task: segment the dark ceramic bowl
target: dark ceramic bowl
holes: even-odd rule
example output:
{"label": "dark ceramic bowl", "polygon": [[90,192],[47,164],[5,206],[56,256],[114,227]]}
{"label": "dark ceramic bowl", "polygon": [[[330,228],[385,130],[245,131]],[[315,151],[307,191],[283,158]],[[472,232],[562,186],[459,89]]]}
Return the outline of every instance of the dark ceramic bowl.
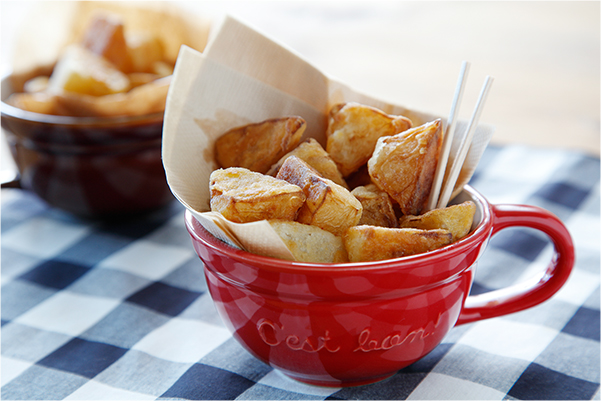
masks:
{"label": "dark ceramic bowl", "polygon": [[161,158],[161,148],[163,113],[134,117],[103,118],[58,116],[30,112],[8,105],[5,101],[14,90],[12,76],[4,76],[2,82],[1,125],[18,170],[18,179],[1,184],[3,187],[12,186],[31,191],[52,206],[82,217],[99,218],[141,214],[162,208],[174,199],[167,184]]}

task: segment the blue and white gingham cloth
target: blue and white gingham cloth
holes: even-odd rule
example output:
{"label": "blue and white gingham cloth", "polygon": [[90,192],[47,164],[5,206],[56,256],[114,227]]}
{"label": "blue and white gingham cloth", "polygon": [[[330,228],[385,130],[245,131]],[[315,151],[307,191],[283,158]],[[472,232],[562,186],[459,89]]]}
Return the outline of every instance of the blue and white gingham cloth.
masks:
{"label": "blue and white gingham cloth", "polygon": [[[381,383],[351,388],[324,388],[297,383],[255,359],[238,345],[218,318],[203,278],[202,263],[195,254],[184,226],[183,209],[176,201],[169,208],[142,219],[112,223],[81,221],[47,206],[33,195],[16,189],[2,189],[1,228],[1,316],[1,399],[130,399],[316,399],[599,399],[600,365],[600,278],[599,159],[568,151],[511,146],[497,147],[489,146],[470,184],[494,203],[522,203],[540,206],[560,216],[572,233],[576,248],[576,266],[567,284],[550,300],[527,311],[454,328],[434,352]],[[542,233],[527,229],[506,229],[493,239],[479,265],[473,290],[474,294],[505,286],[547,265],[553,249]]]}

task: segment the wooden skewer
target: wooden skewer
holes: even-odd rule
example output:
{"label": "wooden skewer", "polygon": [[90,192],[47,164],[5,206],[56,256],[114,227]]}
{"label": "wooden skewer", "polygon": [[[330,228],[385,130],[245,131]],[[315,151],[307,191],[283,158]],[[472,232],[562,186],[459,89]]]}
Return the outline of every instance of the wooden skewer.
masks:
{"label": "wooden skewer", "polygon": [[446,207],[449,201],[458,177],[472,142],[475,130],[476,127],[484,106],[485,101],[493,81],[493,77],[487,76],[484,84],[480,93],[479,98],[473,113],[469,122],[466,134],[462,141],[457,155],[454,161],[446,181],[437,206],[438,208],[442,208]]}
{"label": "wooden skewer", "polygon": [[462,99],[470,63],[466,61],[463,61],[453,100],[442,143],[441,151],[430,194],[426,211],[436,208],[438,203],[449,154],[453,140],[460,104]]}

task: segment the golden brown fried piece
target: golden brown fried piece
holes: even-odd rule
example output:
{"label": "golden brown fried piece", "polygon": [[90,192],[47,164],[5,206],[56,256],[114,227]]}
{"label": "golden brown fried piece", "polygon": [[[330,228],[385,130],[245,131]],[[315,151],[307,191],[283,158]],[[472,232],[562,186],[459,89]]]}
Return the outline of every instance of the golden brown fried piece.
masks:
{"label": "golden brown fried piece", "polygon": [[119,93],[103,96],[94,96],[79,94],[67,93],[57,94],[54,98],[57,107],[63,115],[80,116],[111,117],[112,116],[134,116],[154,113],[158,113],[163,111],[171,80],[171,77],[165,77],[136,87],[125,93]]}
{"label": "golden brown fried piece", "polygon": [[64,92],[76,93],[94,96],[101,96],[126,92],[130,89],[130,82],[127,76],[104,58],[79,45],[70,45],[64,52],[55,66],[52,74],[49,79],[47,88],[50,93],[57,94]]}
{"label": "golden brown fried piece", "polygon": [[22,93],[16,93],[12,94],[7,98],[6,103],[14,107],[20,108],[20,109],[36,113],[52,115],[59,115],[61,114],[59,110],[54,96],[44,92],[36,92],[30,93],[24,92]]}
{"label": "golden brown fried piece", "polygon": [[97,14],[92,20],[84,35],[82,43],[84,47],[88,49],[97,55],[103,57],[114,65],[116,68],[125,73],[133,72],[132,63],[124,33],[124,27],[120,18],[114,15],[108,14]]}
{"label": "golden brown fried piece", "polygon": [[[162,64],[164,64],[164,51],[163,46],[159,38],[147,32],[138,32],[126,35],[126,41],[132,65],[132,70],[138,72],[142,72],[162,75],[166,74],[159,74]],[[167,74],[172,73],[172,66],[167,70]]]}
{"label": "golden brown fried piece", "polygon": [[243,168],[216,169],[210,176],[210,202],[211,210],[220,213],[228,220],[239,223],[273,219],[294,220],[299,209],[305,201],[305,196],[299,187],[282,180],[251,171]]}
{"label": "golden brown fried piece", "polygon": [[412,127],[412,121],[405,117],[388,115],[375,108],[351,102],[334,106],[330,112],[328,121],[326,150],[337,164],[340,171],[345,178],[366,163],[373,153],[378,138],[397,134]]}
{"label": "golden brown fried piece", "polygon": [[328,153],[324,150],[320,143],[313,138],[311,138],[302,143],[290,152],[281,158],[277,163],[273,165],[267,173],[269,175],[276,176],[279,169],[286,159],[288,157],[293,155],[299,158],[315,169],[325,178],[329,179],[338,184],[348,189],[348,186],[337,167],[336,163],[332,160]]}
{"label": "golden brown fried piece", "polygon": [[348,257],[341,237],[335,235],[314,225],[308,225],[293,221],[275,220],[268,221],[272,227],[281,238],[293,255],[296,261],[318,263],[344,263],[348,261]]}
{"label": "golden brown fried piece", "polygon": [[362,205],[348,190],[332,181],[322,177],[318,172],[296,156],[289,156],[278,171],[277,178],[287,181],[300,187],[306,196],[306,201],[299,211],[297,219],[300,223],[315,225],[336,235],[342,235],[348,228],[357,224],[361,217]]}
{"label": "golden brown fried piece", "polygon": [[452,242],[452,235],[448,231],[439,229],[433,230],[422,230],[410,228],[390,228],[362,225],[352,227],[343,235],[343,239],[348,255],[350,262],[359,262],[390,259],[427,252],[447,245]]}
{"label": "golden brown fried piece", "polygon": [[428,200],[439,156],[442,140],[441,120],[439,119],[396,135],[379,138],[372,157],[368,160],[368,170],[373,182],[379,187],[387,192],[399,205],[403,215],[416,215],[420,214]]}
{"label": "golden brown fried piece", "polygon": [[390,197],[386,192],[381,190],[374,184],[370,184],[366,186],[360,186],[354,189],[351,193],[361,202],[363,209],[361,218],[358,225],[369,225],[394,228],[398,226],[398,222],[394,210],[392,201]]}
{"label": "golden brown fried piece", "polygon": [[399,221],[399,226],[402,227],[424,229],[443,229],[451,232],[453,243],[468,234],[471,228],[476,208],[475,202],[467,201],[460,204],[449,206],[445,208],[435,209],[418,216],[402,216]]}
{"label": "golden brown fried piece", "polygon": [[286,117],[277,119],[272,119],[235,128],[227,132],[217,139],[215,146],[215,156],[216,160],[222,168],[235,167],[242,167],[260,173],[266,173],[273,164],[298,145],[306,128],[306,122],[300,117]]}

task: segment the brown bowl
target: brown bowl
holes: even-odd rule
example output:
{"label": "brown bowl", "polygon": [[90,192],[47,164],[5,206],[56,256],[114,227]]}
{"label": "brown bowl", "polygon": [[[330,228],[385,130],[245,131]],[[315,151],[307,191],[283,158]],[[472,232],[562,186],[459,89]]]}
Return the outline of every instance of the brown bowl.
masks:
{"label": "brown bowl", "polygon": [[9,75],[2,78],[1,125],[19,173],[18,178],[11,183],[3,183],[2,187],[11,186],[31,191],[52,206],[82,217],[99,218],[141,214],[159,209],[171,202],[174,198],[167,184],[161,158],[163,112],[144,116],[107,118],[56,116],[30,112],[8,105],[5,101],[14,90],[14,82]]}

